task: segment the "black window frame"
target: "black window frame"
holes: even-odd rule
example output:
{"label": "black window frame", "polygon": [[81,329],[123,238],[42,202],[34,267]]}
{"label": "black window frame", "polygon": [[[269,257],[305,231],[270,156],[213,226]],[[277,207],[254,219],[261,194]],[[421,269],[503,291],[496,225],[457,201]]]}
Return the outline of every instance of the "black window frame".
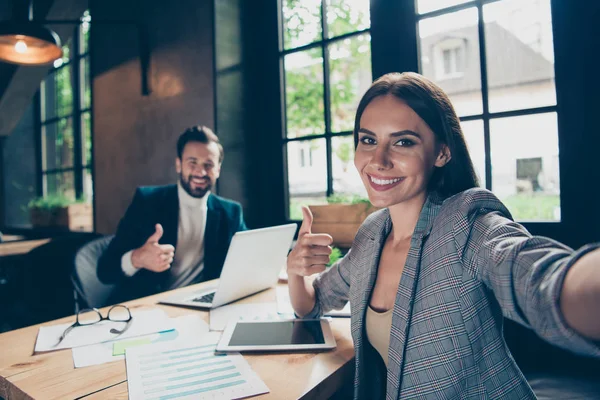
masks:
{"label": "black window frame", "polygon": [[[90,50],[89,37],[84,52],[82,40],[85,40],[82,28],[83,24],[91,24],[90,20],[82,17],[81,21],[73,27],[73,33],[70,44],[69,60],[56,67],[50,69],[44,80],[54,76],[65,67],[71,69],[72,108],[69,113],[62,115],[56,115],[51,118],[42,119],[44,100],[41,95],[43,82],[40,86],[40,90],[36,96],[35,105],[36,110],[37,174],[37,195],[42,198],[48,195],[47,191],[46,178],[51,175],[56,175],[68,172],[73,172],[73,182],[76,199],[83,199],[85,194],[84,185],[86,171],[93,178],[93,160],[82,160],[85,155],[83,131],[82,127],[84,114],[89,114],[90,142],[93,136],[92,127],[92,96]],[[73,165],[69,167],[48,169],[44,169],[44,128],[49,125],[70,119],[73,135]],[[83,100],[85,95],[84,90],[87,77],[83,76],[85,62],[87,62],[87,69],[90,98],[88,104],[84,107]],[[93,204],[93,190],[92,196],[87,200]],[[90,144],[93,155],[93,143]]]}
{"label": "black window frame", "polygon": [[[283,154],[284,166],[284,181],[285,217],[287,222],[298,221],[290,218],[290,204],[288,172],[287,147],[289,143],[325,139],[326,147],[326,163],[327,183],[326,196],[333,195],[333,155],[332,138],[337,137],[348,137],[353,135],[353,131],[333,132],[331,128],[331,108],[329,59],[328,48],[330,44],[367,34],[371,35],[371,27],[329,38],[327,22],[327,0],[321,0],[321,38],[308,44],[296,47],[285,49],[284,32],[283,0],[277,0],[279,18],[278,19],[279,49],[278,53],[281,82],[281,114],[283,118],[281,145]],[[286,107],[286,77],[284,65],[284,56],[320,47],[321,52],[323,72],[323,89],[324,122],[325,128],[322,134],[309,135],[291,138],[288,137]],[[371,71],[373,76],[372,56],[371,58]]]}
{"label": "black window frame", "polygon": [[[551,113],[556,113],[558,119],[559,114],[559,101],[558,90],[556,84],[554,89],[557,94],[556,105],[527,108],[498,112],[489,112],[489,93],[487,69],[487,57],[486,48],[485,25],[483,10],[484,5],[505,1],[506,0],[474,0],[460,4],[421,14],[415,11],[415,19],[417,32],[420,21],[445,15],[471,8],[476,8],[478,16],[478,28],[480,71],[481,90],[482,98],[482,112],[478,114],[459,116],[460,122],[479,121],[483,121],[483,127],[485,158],[485,188],[491,191],[493,187],[492,172],[490,126],[490,121],[494,119]],[[557,224],[561,222],[562,218],[558,221],[519,221],[521,222],[532,223]],[[418,55],[418,69],[422,72],[421,61],[421,57]],[[417,33],[417,46],[420,47],[420,41]],[[562,209],[562,189],[560,192],[561,206]],[[556,69],[553,74],[556,78]],[[552,8],[551,1],[549,1]]]}

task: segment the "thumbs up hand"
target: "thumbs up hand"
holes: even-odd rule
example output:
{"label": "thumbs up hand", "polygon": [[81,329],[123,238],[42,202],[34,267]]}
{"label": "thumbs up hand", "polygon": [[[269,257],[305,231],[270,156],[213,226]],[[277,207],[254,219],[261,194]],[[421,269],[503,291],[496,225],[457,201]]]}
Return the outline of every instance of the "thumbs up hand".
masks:
{"label": "thumbs up hand", "polygon": [[324,271],[329,260],[329,256],[332,250],[330,246],[333,241],[332,237],[328,234],[314,234],[311,232],[313,219],[312,213],[308,207],[302,206],[303,217],[303,221],[298,234],[298,239],[294,248],[288,256],[287,263],[287,275],[308,276]]}
{"label": "thumbs up hand", "polygon": [[159,224],[155,224],[155,231],[147,240],[143,246],[133,251],[131,256],[131,260],[134,267],[139,268],[144,268],[156,272],[162,272],[170,268],[174,255],[174,247],[171,245],[162,245],[158,243],[163,234],[163,227]]}

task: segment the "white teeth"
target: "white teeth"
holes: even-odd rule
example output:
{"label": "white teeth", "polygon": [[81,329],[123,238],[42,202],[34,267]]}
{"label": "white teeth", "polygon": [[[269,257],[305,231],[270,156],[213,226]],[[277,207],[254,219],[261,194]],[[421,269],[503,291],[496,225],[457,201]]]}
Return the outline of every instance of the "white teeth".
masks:
{"label": "white teeth", "polygon": [[375,177],[370,176],[371,181],[379,185],[387,185],[395,183],[401,180],[399,179],[401,178],[396,178],[388,180],[373,178]]}

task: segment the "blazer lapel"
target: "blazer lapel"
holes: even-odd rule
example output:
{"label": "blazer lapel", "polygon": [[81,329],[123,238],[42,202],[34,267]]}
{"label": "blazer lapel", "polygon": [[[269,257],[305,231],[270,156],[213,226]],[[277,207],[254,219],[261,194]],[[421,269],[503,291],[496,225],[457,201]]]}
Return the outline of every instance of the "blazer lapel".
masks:
{"label": "blazer lapel", "polygon": [[397,400],[402,383],[403,370],[405,362],[405,355],[416,291],[420,269],[420,264],[423,245],[425,239],[431,230],[434,219],[441,205],[441,201],[436,194],[431,194],[428,198],[423,207],[411,240],[411,244],[401,278],[393,310],[392,323],[388,356],[388,367],[386,397]]}

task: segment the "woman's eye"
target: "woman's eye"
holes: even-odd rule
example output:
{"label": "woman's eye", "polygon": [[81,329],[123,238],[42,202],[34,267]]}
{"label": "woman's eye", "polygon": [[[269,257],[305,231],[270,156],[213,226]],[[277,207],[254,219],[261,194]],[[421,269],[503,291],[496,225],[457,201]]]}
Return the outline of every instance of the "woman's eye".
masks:
{"label": "woman's eye", "polygon": [[376,141],[372,138],[367,136],[363,136],[360,140],[361,143],[368,145],[372,145],[376,144]]}
{"label": "woman's eye", "polygon": [[409,139],[400,139],[400,140],[396,142],[396,145],[403,147],[410,147],[414,145],[416,143]]}

